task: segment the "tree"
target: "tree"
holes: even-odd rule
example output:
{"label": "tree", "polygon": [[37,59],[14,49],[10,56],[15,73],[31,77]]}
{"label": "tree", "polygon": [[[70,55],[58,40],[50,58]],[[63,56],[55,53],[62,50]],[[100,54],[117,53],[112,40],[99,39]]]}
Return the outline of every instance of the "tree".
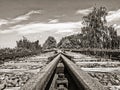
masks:
{"label": "tree", "polygon": [[43,49],[52,49],[56,48],[56,41],[54,37],[50,36],[49,36],[43,45]]}
{"label": "tree", "polygon": [[108,27],[110,39],[110,46],[109,47],[113,49],[115,49],[119,48],[119,42],[117,32],[114,28],[115,27],[112,26]]}
{"label": "tree", "polygon": [[41,50],[41,45],[39,45],[39,40],[38,40],[34,42],[29,41],[26,37],[22,37],[24,38],[18,41],[16,41],[17,45],[17,48],[24,48],[29,49],[34,51],[35,50]]}
{"label": "tree", "polygon": [[81,47],[81,42],[82,34],[74,34],[76,35],[71,35],[63,38],[61,39],[57,46],[60,48],[70,49],[79,48]]}
{"label": "tree", "polygon": [[83,17],[83,24],[86,26],[82,28],[83,39],[82,42],[83,47],[90,48],[88,47],[93,48],[103,48],[103,42],[107,42],[106,41],[108,38],[108,32],[105,25],[106,24],[106,20],[107,10],[105,7],[102,7],[98,8],[94,8],[93,11],[86,16]]}
{"label": "tree", "polygon": [[117,32],[114,27],[110,26],[107,26],[107,19],[106,21],[107,9],[104,7],[96,8],[94,7],[92,11],[87,15],[83,17],[83,22],[84,26],[85,27],[81,28],[82,32],[81,35],[73,35],[62,38],[58,44],[58,47],[61,48],[68,48],[66,49],[73,48],[98,48],[115,49],[119,48],[119,45],[120,41],[118,35],[117,37]]}

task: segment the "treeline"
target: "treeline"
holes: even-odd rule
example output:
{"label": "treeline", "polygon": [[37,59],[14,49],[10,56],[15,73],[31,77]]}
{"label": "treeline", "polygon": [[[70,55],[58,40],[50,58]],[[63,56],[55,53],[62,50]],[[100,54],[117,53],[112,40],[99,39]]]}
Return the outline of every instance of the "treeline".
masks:
{"label": "treeline", "polygon": [[58,43],[58,47],[61,48],[88,48],[107,49],[119,49],[120,47],[120,36],[117,35],[117,31],[115,29],[112,25],[108,26],[107,23],[106,17],[108,13],[107,14],[107,9],[105,7],[102,7],[98,8],[94,8],[92,12],[87,15],[83,17],[83,23],[84,27],[82,28],[81,29],[81,34],[73,35],[62,38],[60,42]]}
{"label": "treeline", "polygon": [[23,57],[35,54],[35,52],[34,54],[31,50],[27,49],[23,48],[25,49],[21,48],[13,48],[15,49],[7,48],[3,48],[5,49],[0,49],[0,60],[4,61],[5,60],[14,59],[18,57],[19,59],[19,57]]}
{"label": "treeline", "polygon": [[58,44],[57,43],[57,47],[61,49],[62,48],[66,49],[70,49],[73,48],[71,49],[76,48],[81,48],[83,46],[81,44],[82,34],[74,34],[76,35],[72,35],[62,38]]}
{"label": "treeline", "polygon": [[42,49],[44,50],[49,49],[55,49],[57,47],[57,43],[55,38],[51,36],[49,36],[43,45]]}
{"label": "treeline", "polygon": [[71,49],[88,48],[106,49],[119,49],[120,47],[120,36],[117,35],[117,30],[115,30],[115,28],[111,25],[108,26],[106,18],[107,14],[108,16],[107,9],[104,7],[96,8],[95,6],[93,9],[88,15],[84,16],[83,17],[83,26],[85,26],[81,28],[81,32],[80,34],[76,34],[64,37],[58,42],[58,43],[57,45],[55,38],[54,40],[53,36],[51,40],[49,36],[49,38],[47,42],[42,46],[46,47],[43,49],[48,49],[57,47],[58,48]]}
{"label": "treeline", "polygon": [[41,45],[40,45],[38,40],[34,42],[29,41],[26,37],[22,37],[24,38],[18,41],[16,41],[17,45],[16,47],[12,49],[10,48],[6,48],[0,49],[0,61],[1,63],[5,61],[12,60],[16,58],[19,58],[29,56],[35,55],[41,52],[42,52],[42,48]]}
{"label": "treeline", "polygon": [[41,50],[42,48],[40,44],[39,46],[39,40],[38,40],[34,42],[29,41],[26,37],[22,37],[24,38],[18,41],[16,41],[17,45],[17,48],[23,48],[28,49],[32,51]]}
{"label": "treeline", "polygon": [[105,7],[102,7],[98,8],[93,8],[93,10],[87,15],[83,17],[83,23],[84,27],[81,28],[81,33],[64,37],[57,43],[55,38],[51,36],[49,36],[43,45],[43,46],[40,45],[38,40],[34,42],[29,41],[27,38],[23,37],[24,38],[16,42],[17,46],[13,49],[8,48],[2,49],[0,49],[0,58],[1,60],[10,59],[18,57],[22,57],[32,55],[34,55],[43,51],[44,50],[54,49],[58,48],[71,49],[88,48],[106,49],[119,49],[120,47],[120,36],[117,35],[117,31],[115,29],[112,25],[108,26],[107,23],[106,17],[108,13],[107,14],[107,9]]}
{"label": "treeline", "polygon": [[57,44],[55,38],[51,36],[48,37],[48,38],[43,45],[42,47],[39,43],[39,40],[32,42],[25,37],[24,37],[18,41],[16,41],[16,47],[12,49],[10,48],[4,48],[0,49],[0,62],[2,62],[12,60],[18,58],[29,56],[35,55],[51,49],[55,49],[57,46]]}

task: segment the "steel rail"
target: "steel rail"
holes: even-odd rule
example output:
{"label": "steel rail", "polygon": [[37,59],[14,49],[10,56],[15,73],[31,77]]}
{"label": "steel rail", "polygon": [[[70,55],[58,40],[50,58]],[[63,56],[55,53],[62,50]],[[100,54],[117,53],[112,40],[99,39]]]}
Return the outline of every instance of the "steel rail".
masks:
{"label": "steel rail", "polygon": [[80,90],[82,89],[80,89],[81,88],[81,84],[83,87],[83,89],[82,90],[105,90],[109,90],[106,88],[100,83],[94,79],[86,72],[85,72],[78,67],[75,65],[77,64],[75,64],[64,55],[61,55],[61,56],[63,60],[63,62],[65,66],[67,69],[67,70],[72,77],[75,81]]}
{"label": "steel rail", "polygon": [[19,89],[21,90],[45,90],[46,87],[50,79],[53,74],[56,67],[58,63],[60,58],[60,54],[56,56],[46,67],[35,76],[28,81],[24,86]]}
{"label": "steel rail", "polygon": [[[71,62],[73,61],[66,57],[68,56],[64,54],[58,54],[46,67],[35,76],[28,81],[24,86],[19,89],[22,90],[46,90],[46,88],[51,79],[52,75],[53,75],[60,60],[62,59],[62,61],[68,73],[74,81],[78,87],[79,89],[77,90],[109,90],[100,83],[91,77],[88,73],[83,71],[78,67],[77,67],[75,63]],[[47,90],[49,90],[48,88]]]}

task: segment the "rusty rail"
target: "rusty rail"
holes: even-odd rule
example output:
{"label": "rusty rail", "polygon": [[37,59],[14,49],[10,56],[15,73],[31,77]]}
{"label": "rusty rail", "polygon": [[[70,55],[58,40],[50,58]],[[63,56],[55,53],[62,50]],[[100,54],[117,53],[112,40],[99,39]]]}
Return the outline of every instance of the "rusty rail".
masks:
{"label": "rusty rail", "polygon": [[89,74],[83,71],[74,64],[71,60],[67,58],[67,55],[62,54],[58,54],[46,67],[35,76],[27,82],[24,86],[19,89],[22,90],[48,90],[50,89],[46,89],[46,88],[48,84],[51,79],[52,76],[55,76],[52,74],[56,74],[54,73],[60,60],[62,60],[62,62],[64,65],[64,66],[69,74],[76,84],[78,88],[77,90],[109,90],[106,88],[101,84],[97,81],[91,77],[90,76]]}
{"label": "rusty rail", "polygon": [[51,77],[54,72],[55,69],[58,63],[60,58],[60,54],[54,58],[46,67],[35,76],[27,82],[24,86],[19,89],[22,90],[45,90],[46,86],[49,81]]}
{"label": "rusty rail", "polygon": [[76,66],[73,62],[63,55],[60,56],[64,59],[63,60],[64,64],[72,77],[75,81],[78,87],[81,88],[81,84],[83,89],[81,90],[109,90],[107,88],[103,87],[103,85],[91,77],[90,76],[90,75],[82,70]]}

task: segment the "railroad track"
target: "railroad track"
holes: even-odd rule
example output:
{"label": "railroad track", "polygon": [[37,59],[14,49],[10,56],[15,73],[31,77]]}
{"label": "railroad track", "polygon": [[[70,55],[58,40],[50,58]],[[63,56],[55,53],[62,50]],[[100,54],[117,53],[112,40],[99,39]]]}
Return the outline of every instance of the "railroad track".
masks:
{"label": "railroad track", "polygon": [[87,73],[83,71],[78,67],[75,65],[72,59],[72,57],[67,55],[63,53],[59,53],[55,55],[54,55],[53,59],[52,57],[48,65],[41,71],[27,82],[24,86],[19,89],[22,90],[109,90],[106,88],[100,83],[94,79]]}

